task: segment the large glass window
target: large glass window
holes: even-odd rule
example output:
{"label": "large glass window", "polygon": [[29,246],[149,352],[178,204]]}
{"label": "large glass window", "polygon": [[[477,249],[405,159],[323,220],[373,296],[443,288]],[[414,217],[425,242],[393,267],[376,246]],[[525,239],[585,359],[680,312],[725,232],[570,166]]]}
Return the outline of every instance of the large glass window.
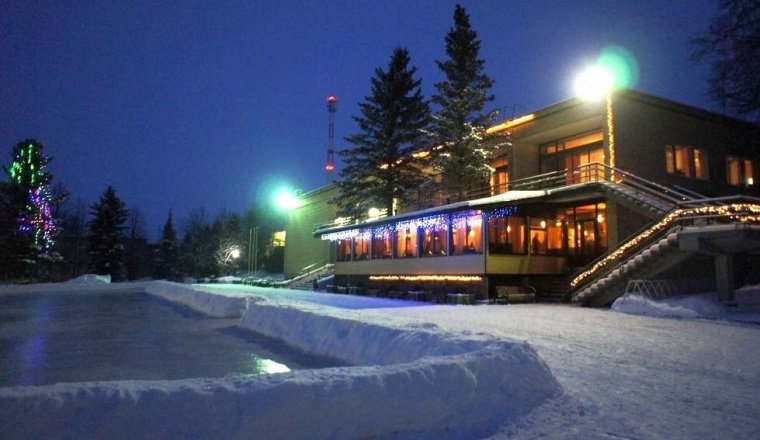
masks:
{"label": "large glass window", "polygon": [[369,259],[370,251],[370,234],[363,234],[355,237],[354,240],[354,260],[364,260]]}
{"label": "large glass window", "polygon": [[351,261],[351,239],[342,239],[337,241],[337,257],[338,261]]}
{"label": "large glass window", "polygon": [[590,164],[597,163],[603,164],[605,160],[603,145],[603,135],[601,131],[574,138],[557,141],[543,145],[541,149],[542,154],[541,169],[542,173],[566,170],[578,171],[578,167],[585,167],[579,172],[570,172],[567,176],[568,184],[604,180],[604,170],[600,167],[591,167]]}
{"label": "large glass window", "polygon": [[479,212],[472,211],[468,212],[463,212],[452,214],[452,254],[478,253],[482,253],[482,216]]}
{"label": "large glass window", "polygon": [[593,255],[605,252],[608,246],[606,208],[606,203],[600,203],[593,205],[587,205],[566,209],[567,225],[567,242],[568,250],[570,255]]}
{"label": "large glass window", "polygon": [[397,228],[396,235],[396,251],[395,256],[399,258],[411,258],[417,256],[417,228],[412,226]]}
{"label": "large glass window", "polygon": [[372,241],[372,258],[375,259],[392,258],[392,236],[390,231],[386,229],[374,231]]}
{"label": "large glass window", "polygon": [[506,192],[508,189],[509,174],[508,173],[508,158],[502,157],[493,162],[491,165],[494,169],[491,185],[492,187],[492,195],[500,194]]}
{"label": "large glass window", "polygon": [[732,156],[728,156],[726,159],[726,166],[727,182],[729,185],[742,186],[750,186],[754,185],[754,173],[752,161]]}
{"label": "large glass window", "polygon": [[422,241],[422,256],[426,257],[446,255],[447,249],[447,244],[448,228],[444,226],[433,225],[425,228],[420,228]]}
{"label": "large glass window", "polygon": [[675,145],[666,145],[665,151],[666,169],[667,173],[677,175],[704,180],[708,180],[709,176],[706,151],[689,146]]}
{"label": "large glass window", "polygon": [[546,219],[530,218],[530,254],[547,254],[547,224]]}
{"label": "large glass window", "polygon": [[526,223],[524,217],[512,216],[505,217],[491,216],[489,219],[489,252],[495,254],[525,254],[525,233]]}

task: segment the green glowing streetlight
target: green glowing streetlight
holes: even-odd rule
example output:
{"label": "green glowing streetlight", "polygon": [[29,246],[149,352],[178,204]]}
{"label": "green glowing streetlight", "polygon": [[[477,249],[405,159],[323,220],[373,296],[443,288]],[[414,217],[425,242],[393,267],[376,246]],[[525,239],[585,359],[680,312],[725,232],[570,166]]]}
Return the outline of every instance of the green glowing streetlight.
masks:
{"label": "green glowing streetlight", "polygon": [[283,189],[278,192],[275,196],[275,202],[278,207],[282,209],[287,211],[291,211],[300,207],[302,203],[301,199],[297,193],[287,189]]}

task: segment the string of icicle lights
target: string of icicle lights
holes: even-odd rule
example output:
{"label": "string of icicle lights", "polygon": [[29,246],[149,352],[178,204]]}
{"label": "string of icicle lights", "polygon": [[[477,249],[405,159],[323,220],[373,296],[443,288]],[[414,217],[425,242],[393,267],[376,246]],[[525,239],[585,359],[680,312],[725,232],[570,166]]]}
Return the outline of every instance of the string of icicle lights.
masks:
{"label": "string of icicle lights", "polygon": [[327,241],[336,241],[352,239],[368,239],[372,236],[380,238],[388,238],[397,231],[420,228],[427,229],[446,230],[450,225],[455,230],[471,227],[480,227],[482,222],[483,218],[500,218],[514,215],[517,211],[517,206],[511,205],[503,207],[495,208],[485,212],[477,211],[463,211],[450,214],[438,214],[403,220],[393,223],[388,223],[372,227],[361,227],[322,234],[320,238]]}
{"label": "string of icicle lights", "polygon": [[694,208],[683,208],[677,209],[667,215],[660,221],[639,235],[619,247],[613,252],[573,279],[569,284],[574,288],[586,279],[596,272],[616,262],[629,250],[655,234],[672,225],[675,221],[683,218],[711,216],[727,218],[735,222],[752,223],[760,223],[760,204],[738,203],[720,206],[710,206]]}

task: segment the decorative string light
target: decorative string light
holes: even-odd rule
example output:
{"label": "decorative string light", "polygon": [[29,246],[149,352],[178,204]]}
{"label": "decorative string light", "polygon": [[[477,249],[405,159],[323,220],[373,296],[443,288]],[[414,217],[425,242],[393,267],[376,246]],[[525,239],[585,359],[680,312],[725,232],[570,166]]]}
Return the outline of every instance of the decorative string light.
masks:
{"label": "decorative string light", "polygon": [[482,215],[480,211],[464,211],[462,212],[457,212],[452,214],[452,228],[455,230],[459,229],[474,228],[472,227],[479,228],[481,225],[482,219]]}
{"label": "decorative string light", "polygon": [[430,281],[449,282],[479,282],[483,281],[483,277],[479,276],[466,276],[444,275],[383,275],[381,276],[377,275],[369,276],[369,280],[374,281],[397,281],[420,282]]}
{"label": "decorative string light", "polygon": [[483,213],[486,218],[504,218],[515,215],[517,213],[518,209],[517,205],[509,205],[501,207],[493,208]]}
{"label": "decorative string light", "polygon": [[693,208],[681,208],[674,210],[657,223],[634,238],[620,246],[614,251],[585,271],[576,276],[569,284],[574,288],[598,271],[615,263],[630,250],[649,238],[670,226],[678,220],[691,217],[723,217],[735,222],[750,223],[760,223],[760,204],[737,203],[719,206],[708,206]]}

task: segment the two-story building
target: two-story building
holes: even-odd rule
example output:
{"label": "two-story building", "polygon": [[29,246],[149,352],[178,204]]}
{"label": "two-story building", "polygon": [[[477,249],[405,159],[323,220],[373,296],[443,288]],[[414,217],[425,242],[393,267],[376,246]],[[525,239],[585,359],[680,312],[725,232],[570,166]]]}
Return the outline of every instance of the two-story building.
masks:
{"label": "two-story building", "polygon": [[[429,200],[420,200],[420,208],[390,217],[355,219],[348,223],[336,222],[334,207],[326,202],[338,193],[332,185],[303,195],[304,207],[293,213],[287,226],[286,275],[292,276],[305,266],[323,261],[334,262],[334,286],[359,293],[444,300],[492,300],[520,292],[546,299],[573,298],[591,304],[605,304],[625,290],[625,280],[663,278],[683,293],[712,284],[731,291],[734,282],[747,275],[746,266],[753,264],[757,241],[753,229],[740,250],[726,249],[731,240],[703,228],[698,235],[690,232],[696,225],[737,224],[754,227],[753,206],[758,193],[754,173],[760,149],[760,136],[757,125],[634,91],[618,91],[595,103],[575,98],[491,126],[488,133],[509,135],[512,144],[501,149],[492,164],[494,172],[489,186],[469,190],[461,200],[439,194]],[[659,242],[674,228],[680,230],[680,238],[658,247],[658,252],[632,270],[634,258]],[[612,277],[616,280],[598,285],[600,279]],[[728,211],[714,212],[719,206]]]}

